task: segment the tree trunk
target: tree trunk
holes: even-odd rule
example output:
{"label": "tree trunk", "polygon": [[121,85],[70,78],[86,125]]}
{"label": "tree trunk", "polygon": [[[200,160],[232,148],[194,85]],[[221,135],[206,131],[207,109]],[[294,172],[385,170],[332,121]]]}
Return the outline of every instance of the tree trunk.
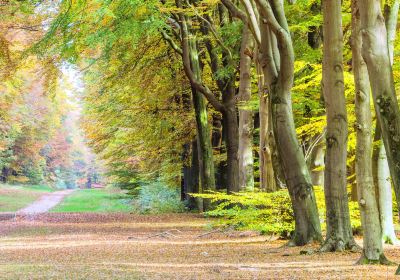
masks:
{"label": "tree trunk", "polygon": [[377,179],[379,195],[379,207],[380,217],[382,232],[382,239],[384,243],[393,244],[398,244],[399,242],[396,236],[394,227],[393,218],[392,188],[391,184],[390,173],[385,149],[383,145],[380,145],[379,150],[379,155],[377,165]]}
{"label": "tree trunk", "polygon": [[225,108],[223,111],[223,121],[225,133],[225,139],[227,154],[227,192],[230,193],[235,192],[239,192],[239,158],[238,153],[239,145],[238,141],[239,139],[239,135],[238,122],[236,108],[235,89],[232,81],[226,90],[223,94],[223,101]]}
{"label": "tree trunk", "polygon": [[360,31],[360,16],[358,8],[358,0],[352,0],[352,37],[353,67],[356,93],[355,98],[356,124],[357,141],[356,146],[356,170],[357,194],[361,215],[361,220],[363,231],[363,251],[359,263],[379,263],[386,259],[383,254],[383,250],[381,238],[381,228],[372,169],[372,159],[371,155],[372,147],[372,115],[370,109],[370,86],[367,68],[361,54],[362,42]]}
{"label": "tree trunk", "polygon": [[277,186],[273,164],[272,157],[272,152],[271,139],[274,140],[273,138],[272,123],[270,120],[270,110],[269,99],[268,95],[264,94],[265,78],[262,69],[260,69],[258,61],[257,62],[257,70],[259,78],[259,101],[260,135],[259,153],[260,157],[259,159],[260,177],[260,189],[267,192],[274,192],[278,189]]}
{"label": "tree trunk", "polygon": [[262,32],[260,50],[260,66],[262,67],[266,83],[264,87],[264,96],[270,94],[271,98],[271,106],[272,120],[275,138],[283,169],[287,186],[292,202],[295,219],[295,232],[289,245],[303,245],[315,240],[321,241],[321,232],[317,207],[310,175],[304,156],[296,135],[292,110],[291,97],[291,89],[293,85],[294,69],[294,56],[292,43],[283,7],[283,1],[266,1],[256,0],[261,17],[260,21],[267,24],[261,24],[260,28]]}
{"label": "tree trunk", "polygon": [[346,102],[344,92],[343,61],[343,56],[342,52],[343,46],[342,21],[341,10],[341,1],[333,0],[327,0],[322,2],[323,6],[323,16],[324,20],[323,29],[324,38],[323,51],[323,90],[326,107],[327,121],[326,144],[326,161],[324,186],[326,206],[327,234],[325,242],[320,251],[342,251],[346,249],[352,249],[357,246],[353,238],[348,205],[346,164],[347,154],[347,134],[348,136],[347,121]]}
{"label": "tree trunk", "polygon": [[253,113],[248,103],[251,98],[251,76],[252,54],[254,46],[254,42],[250,31],[247,25],[243,26],[240,60],[240,76],[239,99],[240,102],[239,107],[239,145],[238,149],[239,159],[239,185],[241,190],[254,190],[254,172],[253,167],[254,163],[253,154],[253,132],[254,128],[253,117]]}
{"label": "tree trunk", "polygon": [[311,155],[311,159],[310,166],[312,182],[314,186],[323,186],[324,184],[324,174],[325,162],[324,143],[321,143],[316,146],[313,150]]}
{"label": "tree trunk", "polygon": [[181,201],[188,201],[188,194],[190,179],[190,168],[191,168],[189,160],[190,156],[190,143],[186,143],[183,146],[182,158],[182,163],[181,184]]}
{"label": "tree trunk", "polygon": [[400,113],[395,90],[393,75],[388,48],[387,33],[385,22],[381,9],[381,0],[365,0],[358,2],[361,19],[361,31],[363,42],[362,53],[368,69],[373,98],[377,117],[382,133],[382,137],[387,155],[390,172],[394,186],[398,205],[400,201]]}
{"label": "tree trunk", "polygon": [[[200,189],[199,170],[198,146],[199,146],[197,138],[194,141],[192,141],[191,148],[191,160],[190,177],[190,181],[188,187],[188,193],[199,193]],[[197,208],[198,210],[202,211],[203,205],[202,201],[200,198],[196,198],[190,197],[188,203],[189,209],[193,209]]]}
{"label": "tree trunk", "polygon": [[[393,217],[392,187],[386,153],[383,142],[380,140],[380,145],[376,152],[378,155],[375,157],[377,161],[376,163],[377,169],[376,175],[377,175],[376,179],[378,190],[379,204],[379,208],[381,220],[382,236],[383,243],[393,244],[397,244],[399,243],[396,236],[394,228]],[[394,42],[396,35],[396,31],[399,8],[399,1],[395,0],[391,6],[385,4],[385,15],[387,32],[389,55],[391,65],[393,65],[394,55]]]}
{"label": "tree trunk", "polygon": [[[199,151],[200,175],[200,179],[201,187],[200,192],[211,190],[215,190],[215,178],[213,156],[213,152],[210,133],[210,127],[208,121],[208,117],[205,97],[193,88],[192,91],[197,127],[197,138],[199,145],[198,153]],[[201,80],[201,71],[196,43],[195,39],[193,38],[189,40],[191,68],[197,80]]]}

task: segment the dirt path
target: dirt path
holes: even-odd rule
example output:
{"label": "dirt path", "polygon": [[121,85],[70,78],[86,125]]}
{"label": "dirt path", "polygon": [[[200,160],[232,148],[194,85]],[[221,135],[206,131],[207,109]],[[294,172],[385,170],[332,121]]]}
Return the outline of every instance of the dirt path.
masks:
{"label": "dirt path", "polygon": [[[399,279],[394,276],[396,266],[354,266],[359,257],[359,253],[336,253],[305,255],[299,253],[305,248],[288,248],[283,246],[286,240],[275,240],[249,232],[244,233],[232,231],[210,233],[210,229],[206,227],[208,221],[198,215],[190,214],[140,216],[125,214],[71,214],[47,213],[37,215],[34,222],[24,219],[2,222],[0,228],[0,279],[208,279],[378,279]],[[387,257],[393,261],[400,262],[400,246],[385,246],[385,252]]]}
{"label": "dirt path", "polygon": [[48,211],[60,203],[67,195],[71,194],[74,190],[65,190],[61,191],[57,191],[52,193],[46,194],[41,197],[36,201],[24,208],[17,211],[16,214],[28,215],[33,214],[37,214],[44,213]]}

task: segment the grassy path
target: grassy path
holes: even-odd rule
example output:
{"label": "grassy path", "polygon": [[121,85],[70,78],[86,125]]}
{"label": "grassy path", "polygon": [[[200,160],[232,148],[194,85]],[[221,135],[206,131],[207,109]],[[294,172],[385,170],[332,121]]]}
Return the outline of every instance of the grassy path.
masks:
{"label": "grassy path", "polygon": [[39,199],[35,201],[31,204],[24,208],[17,211],[17,214],[35,214],[48,212],[48,211],[56,206],[67,196],[76,190],[61,190],[63,191],[58,191],[43,195]]}
{"label": "grassy path", "polygon": [[61,203],[51,210],[51,212],[71,212],[75,213],[86,212],[113,213],[111,212],[130,212],[132,209],[129,196],[117,189],[109,188],[104,189],[89,189],[77,190],[73,193],[65,198]]}
{"label": "grassy path", "polygon": [[[285,240],[271,240],[267,237],[248,232],[212,232],[206,229],[207,220],[198,215],[190,214],[158,215],[146,215],[79,213],[48,213],[39,215],[34,221],[22,220],[3,222],[0,228],[0,279],[396,279],[393,274],[397,267],[371,266],[354,266],[360,253],[337,253],[306,255],[300,255],[301,248],[285,248]],[[399,247],[393,246],[385,248],[387,256],[394,261],[400,261]]]}
{"label": "grassy path", "polygon": [[39,185],[30,186],[16,185],[10,185],[0,184],[0,212],[14,212],[27,206],[35,201],[41,197],[42,195],[50,193],[55,190],[47,186]]}

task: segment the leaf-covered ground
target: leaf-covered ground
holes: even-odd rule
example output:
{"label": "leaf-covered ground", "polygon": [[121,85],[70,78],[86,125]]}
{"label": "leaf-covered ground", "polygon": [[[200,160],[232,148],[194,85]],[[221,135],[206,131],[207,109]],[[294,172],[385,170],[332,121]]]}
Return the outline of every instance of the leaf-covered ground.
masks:
{"label": "leaf-covered ground", "polygon": [[[287,248],[283,246],[286,242],[248,232],[223,231],[217,232],[207,228],[208,221],[195,214],[151,215],[146,216],[123,214],[87,214],[79,213],[71,214],[52,213],[31,217],[23,217],[1,222],[0,231],[0,279],[396,279],[394,275],[395,266],[358,266],[354,264],[359,257],[359,253],[340,253],[300,255],[301,248]],[[386,247],[386,255],[393,261],[400,262],[400,247]]]}

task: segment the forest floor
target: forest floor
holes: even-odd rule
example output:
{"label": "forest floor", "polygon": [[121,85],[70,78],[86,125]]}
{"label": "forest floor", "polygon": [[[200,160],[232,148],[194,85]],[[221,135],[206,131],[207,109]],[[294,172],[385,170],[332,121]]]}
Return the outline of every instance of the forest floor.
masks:
{"label": "forest floor", "polygon": [[[396,279],[394,275],[397,266],[359,266],[355,264],[359,257],[359,253],[337,253],[300,255],[301,248],[289,248],[284,246],[286,242],[266,236],[260,236],[252,232],[216,231],[207,227],[209,221],[197,214],[146,215],[83,213],[47,213],[28,218],[21,217],[1,222],[0,229],[0,279]],[[393,261],[400,262],[400,247],[385,247],[386,255]],[[317,249],[317,245],[311,247]]]}

